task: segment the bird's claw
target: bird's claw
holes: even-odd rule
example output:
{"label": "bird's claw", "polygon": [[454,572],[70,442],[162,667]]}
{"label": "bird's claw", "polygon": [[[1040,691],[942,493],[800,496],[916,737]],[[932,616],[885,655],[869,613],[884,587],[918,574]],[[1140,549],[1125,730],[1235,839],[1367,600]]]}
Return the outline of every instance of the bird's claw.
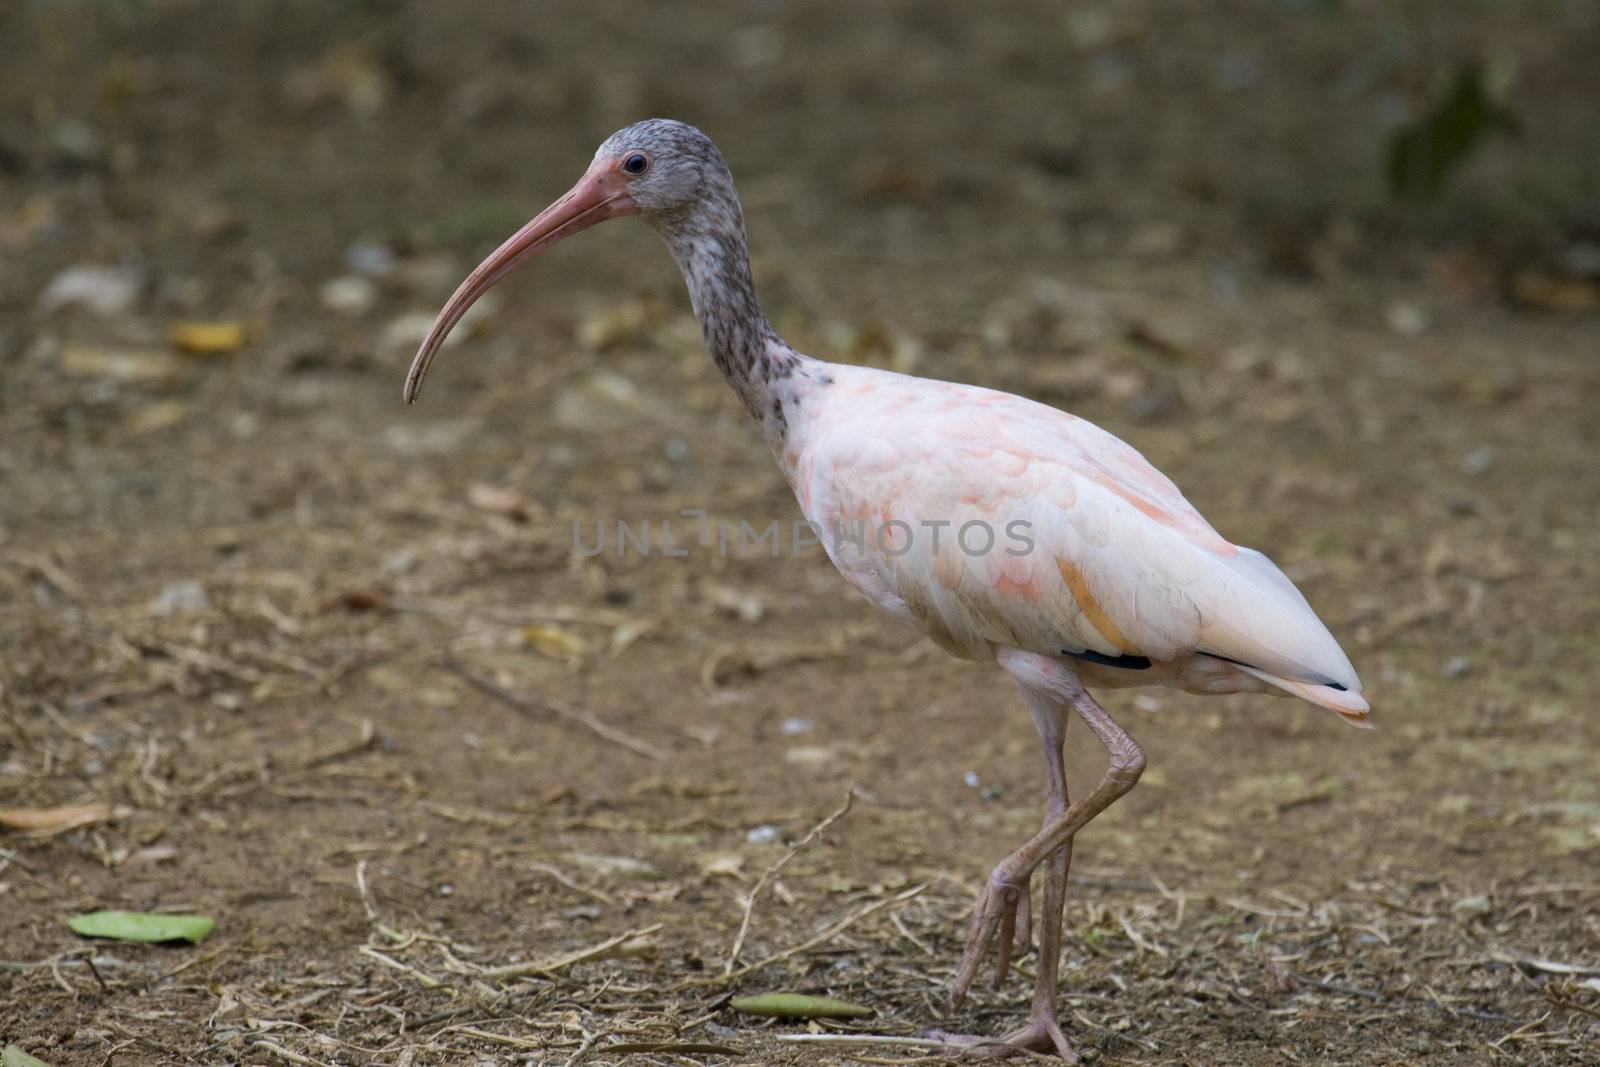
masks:
{"label": "bird's claw", "polygon": [[1067,1063],[1077,1063],[1078,1058],[1053,1015],[1036,1013],[1027,1025],[1000,1038],[985,1037],[930,1030],[926,1036],[952,1047],[962,1058],[985,1059],[1005,1058],[1019,1051],[1048,1054],[1053,1052]]}
{"label": "bird's claw", "polygon": [[952,985],[952,1003],[958,1005],[969,989],[990,946],[994,946],[997,961],[995,982],[998,988],[1009,973],[1014,948],[1026,949],[1031,941],[1031,902],[1028,876],[1016,877],[998,868],[991,875],[976,904],[963,957]]}

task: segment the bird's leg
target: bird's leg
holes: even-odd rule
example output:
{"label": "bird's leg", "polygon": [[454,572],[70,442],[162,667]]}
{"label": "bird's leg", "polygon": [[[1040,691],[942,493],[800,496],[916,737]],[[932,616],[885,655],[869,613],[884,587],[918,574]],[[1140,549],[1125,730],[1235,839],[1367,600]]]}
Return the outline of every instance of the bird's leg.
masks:
{"label": "bird's leg", "polygon": [[[1021,690],[1040,737],[1046,765],[1044,827],[1063,814],[1069,806],[1063,754],[1069,706],[1053,693],[1023,684]],[[1016,901],[1011,912],[1002,916],[999,953],[995,983],[998,988],[1009,972],[1010,958],[1009,946],[1014,944],[1019,951],[1026,951],[1030,944],[1034,917],[1029,878],[1024,878],[1020,884],[1014,886]],[[1057,911],[1064,903],[1066,874],[1071,858],[1071,839],[1046,866],[1045,873],[1047,897],[1052,887],[1049,880],[1059,878]],[[969,935],[977,930],[984,910],[977,908]],[[1043,918],[1049,921],[1048,909]]]}
{"label": "bird's leg", "polygon": [[[1005,890],[1025,880],[1037,866],[1065,848],[1079,829],[1132,788],[1145,767],[1145,755],[1131,737],[1089,696],[1069,666],[1042,656],[1018,654],[1019,666],[1002,661],[1026,685],[1034,681],[1076,710],[1107,749],[1110,760],[1104,776],[1088,795],[1049,820],[1043,830],[997,866],[978,902],[978,914],[953,985],[954,998],[959,1002],[976,975],[980,963],[992,946],[1004,954],[1009,946],[995,944],[1010,905]],[[1051,870],[1046,876],[1046,902],[1042,913],[1045,937],[1055,942],[1055,956],[1049,961],[1041,953],[1041,976],[1059,960],[1060,910],[1064,887]],[[1040,1019],[1039,1008],[1047,1005],[1054,1026],[1055,978],[1054,973],[1036,992],[1035,1022],[1021,1035],[1029,1038],[1046,1037],[1056,1045],[1055,1033],[1034,1033]],[[1035,676],[1026,678],[1018,666]]]}
{"label": "bird's leg", "polygon": [[[1058,974],[1062,942],[1064,908],[1073,841],[1069,836],[1063,845],[1045,859],[1036,983],[1029,1026],[1002,1039],[1006,1045],[1053,1048],[1068,1061],[1075,1058],[1060,1028],[1057,1016]],[[1067,813],[1069,805],[1063,755],[1067,705],[1052,693],[1023,686],[1023,695],[1039,731],[1046,762],[1046,801],[1043,832]]]}

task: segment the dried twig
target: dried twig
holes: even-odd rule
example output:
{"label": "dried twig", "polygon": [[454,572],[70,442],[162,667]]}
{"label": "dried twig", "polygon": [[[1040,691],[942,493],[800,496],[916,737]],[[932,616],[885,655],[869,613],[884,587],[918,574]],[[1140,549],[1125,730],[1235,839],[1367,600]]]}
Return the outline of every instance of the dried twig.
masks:
{"label": "dried twig", "polygon": [[538,861],[529,863],[530,869],[547,875],[563,886],[607,906],[614,906],[616,902],[612,897],[597,889],[584,886],[576,881],[555,865]]}
{"label": "dried twig", "polygon": [[723,969],[723,976],[729,975],[735,966],[747,936],[756,899],[761,891],[791,859],[834,823],[850,811],[854,800],[854,791],[847,793],[842,806],[826,817],[790,848],[762,874],[754,886],[743,898],[741,922]]}
{"label": "dried twig", "polygon": [[469,684],[483,692],[520,711],[552,714],[585,727],[604,739],[645,757],[657,760],[664,759],[666,754],[661,750],[605,723],[588,710],[546,697],[534,698],[509,690],[454,659],[445,659],[444,666]]}
{"label": "dried twig", "polygon": [[363,752],[372,746],[376,739],[375,725],[371,719],[362,719],[357,739],[308,760],[302,766],[302,770],[311,770]]}
{"label": "dried twig", "polygon": [[381,963],[386,966],[410,975],[427,988],[438,988],[446,985],[442,981],[418,969],[393,958],[367,945],[358,946],[358,952]]}
{"label": "dried twig", "polygon": [[649,926],[627,931],[590,947],[566,955],[543,961],[535,961],[485,968],[477,968],[472,972],[478,977],[494,979],[510,979],[533,976],[548,977],[577,964],[602,957],[617,947],[646,936],[661,929],[664,924],[658,923]]}
{"label": "dried twig", "polygon": [[258,1037],[250,1040],[249,1045],[253,1048],[259,1048],[269,1052],[278,1057],[292,1063],[314,1067],[332,1067],[324,1061],[317,1060],[292,1051],[267,1039]]}
{"label": "dried twig", "polygon": [[854,912],[803,943],[726,974],[685,980],[675,988],[682,989],[706,986],[726,985],[757,971],[810,950],[826,943],[856,923],[881,911],[908,901],[926,890],[930,883],[924,882],[894,896],[877,901]]}

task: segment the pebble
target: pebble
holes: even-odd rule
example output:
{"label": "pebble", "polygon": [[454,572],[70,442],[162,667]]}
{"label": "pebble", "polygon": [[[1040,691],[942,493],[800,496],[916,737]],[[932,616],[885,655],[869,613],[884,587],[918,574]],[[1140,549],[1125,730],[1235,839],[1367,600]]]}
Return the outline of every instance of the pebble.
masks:
{"label": "pebble", "polygon": [[1459,655],[1450,658],[1444,665],[1442,669],[1443,675],[1448,678],[1459,678],[1469,673],[1472,668],[1472,662],[1468,657]]}
{"label": "pebble", "polygon": [[1388,306],[1385,313],[1387,323],[1392,331],[1404,337],[1416,337],[1427,331],[1432,323],[1427,311],[1419,305],[1405,301],[1396,301]]}
{"label": "pebble", "polygon": [[965,785],[970,788],[978,788],[981,784],[979,776],[976,772],[969,770],[962,775],[962,780]]}
{"label": "pebble", "polygon": [[377,287],[368,278],[357,275],[348,275],[331,279],[323,284],[319,293],[321,303],[330,310],[349,315],[361,315],[372,309],[377,300],[378,294]]}
{"label": "pebble", "polygon": [[144,280],[140,271],[126,267],[111,267],[89,264],[81,264],[66,268],[56,275],[38,298],[38,310],[41,315],[48,315],[62,308],[72,306],[82,307],[98,315],[109,316],[125,312],[133,306]]}
{"label": "pebble", "polygon": [[775,843],[779,839],[780,831],[777,826],[770,824],[766,824],[747,830],[746,839],[750,845],[763,845]]}
{"label": "pebble", "polygon": [[397,258],[392,248],[377,242],[355,242],[346,249],[343,257],[346,266],[356,272],[377,277],[387,276],[395,270]]}
{"label": "pebble", "polygon": [[1492,465],[1495,458],[1495,449],[1491,446],[1482,446],[1465,454],[1460,461],[1460,466],[1463,472],[1469,475],[1478,476],[1487,472]]}
{"label": "pebble", "polygon": [[152,600],[150,607],[153,614],[164,617],[182,613],[187,613],[205,610],[208,606],[208,600],[203,585],[197,580],[189,579],[170,583],[162,588],[161,592]]}
{"label": "pebble", "polygon": [[57,154],[62,161],[81,167],[94,167],[104,162],[107,154],[107,144],[105,136],[98,126],[86,120],[75,117],[67,117],[56,122],[50,131],[51,140]]}
{"label": "pebble", "polygon": [[797,717],[789,717],[784,720],[781,726],[781,732],[787,736],[795,736],[813,731],[815,727],[813,720]]}

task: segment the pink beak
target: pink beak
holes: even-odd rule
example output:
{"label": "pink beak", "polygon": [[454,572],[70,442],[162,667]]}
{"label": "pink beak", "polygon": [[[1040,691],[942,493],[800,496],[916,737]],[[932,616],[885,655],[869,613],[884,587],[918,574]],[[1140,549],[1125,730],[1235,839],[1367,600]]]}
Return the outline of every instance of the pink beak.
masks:
{"label": "pink beak", "polygon": [[626,180],[614,160],[599,160],[566,194],[526,224],[475,268],[440,311],[411,366],[405,382],[404,397],[407,404],[415,402],[432,361],[452,329],[480,297],[522,263],[569,236],[602,221],[635,213],[638,209],[629,195]]}

